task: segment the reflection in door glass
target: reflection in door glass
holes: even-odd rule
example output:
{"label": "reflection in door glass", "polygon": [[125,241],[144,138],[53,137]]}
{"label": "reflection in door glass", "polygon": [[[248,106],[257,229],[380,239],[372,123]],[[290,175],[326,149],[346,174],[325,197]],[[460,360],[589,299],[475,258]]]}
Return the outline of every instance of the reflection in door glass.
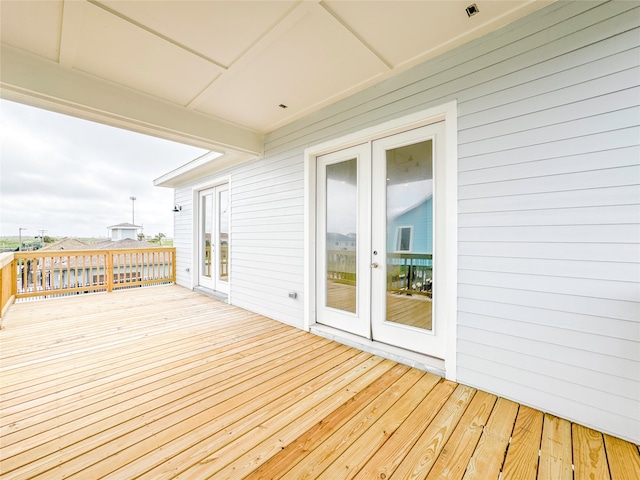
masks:
{"label": "reflection in door glass", "polygon": [[432,139],[424,142],[392,149],[386,152],[387,184],[386,190],[387,210],[387,287],[386,320],[432,331],[433,211],[433,166]]}
{"label": "reflection in door glass", "polygon": [[212,207],[213,199],[212,194],[208,194],[201,197],[201,229],[202,233],[201,238],[201,275],[207,277],[211,277],[212,245],[212,233],[213,229],[212,214]]}
{"label": "reflection in door glass", "polygon": [[218,201],[219,209],[219,240],[219,279],[223,281],[228,281],[228,265],[229,243],[229,190],[219,191]]}
{"label": "reflection in door glass", "polygon": [[357,266],[356,252],[357,236],[357,158],[326,166],[326,306],[350,312],[356,313],[357,299],[356,290],[357,280],[356,276]]}

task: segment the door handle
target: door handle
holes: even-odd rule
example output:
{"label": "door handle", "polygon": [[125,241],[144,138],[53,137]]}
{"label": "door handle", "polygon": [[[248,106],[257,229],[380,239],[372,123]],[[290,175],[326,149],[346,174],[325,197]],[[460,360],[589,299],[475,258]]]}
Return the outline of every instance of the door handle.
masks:
{"label": "door handle", "polygon": [[373,262],[371,265],[371,268],[378,268],[378,264],[377,262]]}

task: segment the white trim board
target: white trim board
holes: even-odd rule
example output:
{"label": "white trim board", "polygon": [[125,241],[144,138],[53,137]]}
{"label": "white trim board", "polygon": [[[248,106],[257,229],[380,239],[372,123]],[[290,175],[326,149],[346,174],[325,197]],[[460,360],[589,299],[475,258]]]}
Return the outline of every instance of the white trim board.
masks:
{"label": "white trim board", "polygon": [[[191,233],[192,249],[190,279],[190,288],[193,290],[198,286],[197,275],[199,265],[198,252],[199,206],[199,192],[211,188],[224,184],[228,184],[229,190],[229,215],[230,219],[229,226],[229,238],[230,240],[232,235],[232,226],[233,222],[232,218],[233,212],[231,196],[232,194],[232,184],[231,175],[228,174],[207,180],[191,186],[192,217],[191,220]],[[231,241],[229,240],[229,292],[227,294],[226,302],[231,305],[232,265],[232,250]]]}
{"label": "white trim board", "polygon": [[[408,130],[445,120],[446,170],[442,176],[445,185],[447,210],[445,239],[447,246],[446,258],[447,270],[442,287],[445,291],[443,298],[445,304],[444,311],[447,318],[446,343],[444,359],[444,376],[451,381],[456,381],[457,307],[457,122],[457,101],[452,101],[445,104],[388,121],[375,126],[309,147],[304,152],[304,212],[304,330],[323,331],[315,324],[316,312],[316,269],[315,265],[316,245],[316,158],[323,154],[360,144]],[[370,342],[375,344],[375,349],[398,357],[398,348],[375,342]],[[334,337],[343,341],[354,341],[336,330]],[[415,353],[404,351],[403,355],[410,362]],[[361,344],[367,343],[367,339],[360,339]]]}

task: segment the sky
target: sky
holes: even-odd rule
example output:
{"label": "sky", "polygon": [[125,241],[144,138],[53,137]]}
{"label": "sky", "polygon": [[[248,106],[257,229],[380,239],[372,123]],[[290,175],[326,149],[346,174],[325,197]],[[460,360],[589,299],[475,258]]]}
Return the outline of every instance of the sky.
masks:
{"label": "sky", "polygon": [[[135,210],[135,224],[143,226],[143,233],[152,237],[161,232],[169,238],[173,237],[173,189],[153,186],[153,180],[206,153],[206,150],[128,131],[0,99],[0,236],[18,236],[20,227],[27,229],[22,232],[23,238],[39,236],[42,229],[50,237],[107,237],[107,226],[132,221],[132,202]],[[131,195],[136,197],[135,203],[130,200]]]}

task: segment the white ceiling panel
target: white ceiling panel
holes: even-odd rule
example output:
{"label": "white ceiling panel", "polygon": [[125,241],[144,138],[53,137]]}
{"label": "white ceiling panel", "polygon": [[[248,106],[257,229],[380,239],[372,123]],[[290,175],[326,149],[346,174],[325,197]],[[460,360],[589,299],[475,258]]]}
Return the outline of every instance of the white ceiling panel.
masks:
{"label": "white ceiling panel", "polygon": [[74,68],[181,105],[185,105],[221,73],[219,68],[198,56],[167,42],[161,38],[90,3],[86,8],[76,53],[73,63]]}
{"label": "white ceiling panel", "polygon": [[[276,40],[241,66],[228,72],[213,84],[206,97],[197,106],[198,110],[259,130],[269,130],[277,123],[327,103],[345,95],[359,85],[370,81],[386,71],[386,66],[346,29],[321,7],[312,8]],[[288,105],[286,110],[279,108],[279,104]]]}
{"label": "white ceiling panel", "polygon": [[466,13],[465,8],[475,2],[471,0],[425,1],[382,1],[366,2],[329,0],[324,2],[329,10],[352,29],[355,34],[395,68],[423,61],[441,52],[446,48],[452,48],[481,35],[494,28],[496,23],[505,24],[512,20],[520,8],[526,8],[530,11],[541,6],[541,2],[537,5],[524,1],[476,1],[479,13],[470,17]]}
{"label": "white ceiling panel", "polygon": [[9,0],[0,0],[0,39],[4,43],[21,48],[53,61],[58,60],[61,31],[63,0],[39,1]]}
{"label": "white ceiling panel", "polygon": [[[154,31],[183,45],[226,67],[230,66],[239,57],[258,39],[282,18],[298,2],[292,1],[205,1],[155,2],[151,9],[147,2],[137,1],[108,0],[101,3],[107,7]],[[187,18],[189,21],[180,21]]]}
{"label": "white ceiling panel", "polygon": [[[469,18],[464,10],[473,0],[139,0],[0,0],[2,50],[6,52],[0,76],[0,93],[5,98],[50,103],[63,112],[83,111],[90,117],[120,124],[128,121],[138,130],[152,124],[152,135],[170,128],[173,137],[183,124],[185,137],[226,149],[236,146],[239,150],[254,152],[257,137],[396,74],[410,67],[500,27],[548,4],[553,0],[474,0],[480,13]],[[166,118],[153,119],[151,112],[173,112]],[[126,97],[127,108],[118,110],[122,96]],[[111,105],[112,111],[104,111],[104,105]]]}

